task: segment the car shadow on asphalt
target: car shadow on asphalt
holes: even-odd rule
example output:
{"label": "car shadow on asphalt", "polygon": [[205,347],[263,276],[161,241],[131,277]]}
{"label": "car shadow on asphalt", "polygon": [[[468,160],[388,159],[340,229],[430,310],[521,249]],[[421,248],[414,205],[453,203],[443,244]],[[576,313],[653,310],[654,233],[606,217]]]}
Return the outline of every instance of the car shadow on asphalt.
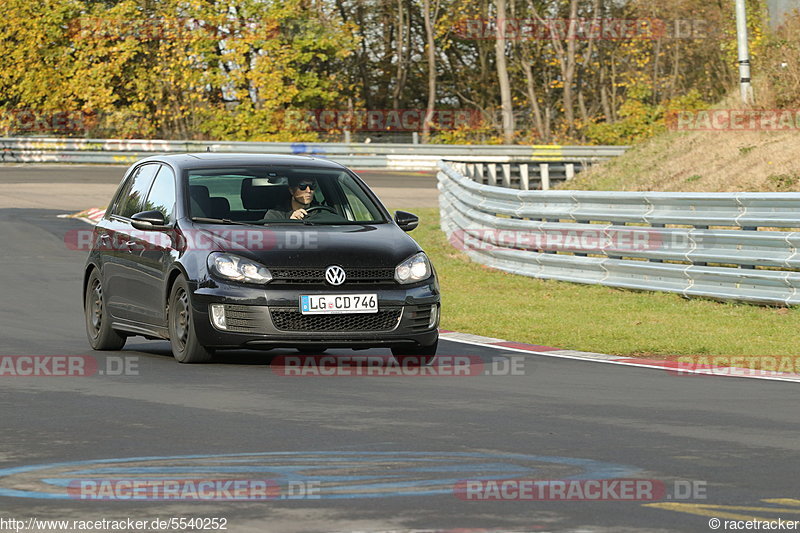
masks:
{"label": "car shadow on asphalt", "polygon": [[[225,365],[266,366],[283,365],[287,356],[297,356],[301,355],[297,350],[289,348],[277,348],[269,350],[244,350],[240,349],[220,350],[216,352],[212,361],[201,366],[218,364]],[[146,356],[153,356],[163,358],[172,359],[173,355],[170,346],[167,342],[155,342],[148,341],[137,343],[127,343],[124,352],[134,351]],[[375,356],[386,358],[391,352],[387,349],[379,349],[364,351],[357,351],[344,349],[328,350],[323,353],[305,354],[313,357],[325,355],[353,357],[357,358]]]}

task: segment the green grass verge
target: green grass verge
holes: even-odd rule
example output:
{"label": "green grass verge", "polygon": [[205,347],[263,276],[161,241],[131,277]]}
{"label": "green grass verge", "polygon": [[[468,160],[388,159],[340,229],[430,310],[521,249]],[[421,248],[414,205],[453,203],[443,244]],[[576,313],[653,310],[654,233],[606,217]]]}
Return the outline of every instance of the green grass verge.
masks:
{"label": "green grass verge", "polygon": [[637,292],[529,278],[493,270],[471,262],[466,255],[451,246],[440,229],[438,210],[434,208],[410,209],[421,217],[420,227],[411,233],[431,257],[440,278],[443,305],[441,328],[516,341],[585,351],[635,356],[702,355],[797,355],[800,345],[800,309],[785,309],[701,300],[688,300],[674,294]]}

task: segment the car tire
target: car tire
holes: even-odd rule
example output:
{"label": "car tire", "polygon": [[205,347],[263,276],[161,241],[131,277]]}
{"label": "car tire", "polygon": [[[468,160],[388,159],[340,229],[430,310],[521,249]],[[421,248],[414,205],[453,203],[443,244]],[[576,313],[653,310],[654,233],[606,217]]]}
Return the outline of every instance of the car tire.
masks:
{"label": "car tire", "polygon": [[126,342],[126,336],[119,333],[111,327],[111,320],[105,304],[102,282],[98,270],[93,269],[88,280],[84,299],[85,321],[88,340],[93,350],[106,351],[117,351],[123,348]]}
{"label": "car tire", "polygon": [[402,366],[427,366],[432,365],[436,357],[436,353],[438,346],[438,340],[431,345],[411,348],[401,346],[397,347],[392,347],[392,354],[396,362]]}
{"label": "car tire", "polygon": [[171,290],[167,312],[170,341],[174,357],[178,362],[188,364],[211,362],[213,356],[213,351],[200,344],[196,332],[196,325],[193,319],[191,306],[190,293],[187,281],[183,276],[178,276]]}

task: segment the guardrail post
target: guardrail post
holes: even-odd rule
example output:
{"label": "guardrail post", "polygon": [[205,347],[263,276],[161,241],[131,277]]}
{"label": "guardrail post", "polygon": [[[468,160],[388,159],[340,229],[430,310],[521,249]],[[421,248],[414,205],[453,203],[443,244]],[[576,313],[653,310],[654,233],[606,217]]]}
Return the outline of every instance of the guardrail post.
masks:
{"label": "guardrail post", "polygon": [[[746,226],[741,228],[744,231],[758,231],[758,227]],[[755,265],[740,265],[740,268],[745,269],[756,269]]]}
{"label": "guardrail post", "polygon": [[471,180],[475,180],[474,174],[475,172],[473,163],[464,163],[464,171],[462,174]]}
{"label": "guardrail post", "polygon": [[496,186],[497,184],[497,168],[496,164],[492,163],[488,163],[489,175],[489,185]]}
{"label": "guardrail post", "polygon": [[[549,219],[545,218],[544,217],[543,222],[555,223],[559,223],[561,221],[558,219]],[[557,255],[557,250],[542,250],[543,253],[548,254]],[[546,238],[545,240],[545,244],[547,242]]]}
{"label": "guardrail post", "polygon": [[550,189],[549,168],[549,163],[540,163],[541,190],[545,191]]}
{"label": "guardrail post", "polygon": [[[576,256],[583,257],[588,257],[588,253],[582,252],[574,252],[572,253]],[[575,223],[584,224],[590,224],[590,220],[578,220],[576,219]]]}
{"label": "guardrail post", "polygon": [[502,178],[503,186],[510,188],[511,186],[511,164],[504,164],[501,166],[502,170]]}
{"label": "guardrail post", "polygon": [[520,188],[523,190],[530,190],[529,171],[529,165],[526,163],[522,163],[520,166]]}
{"label": "guardrail post", "polygon": [[[653,228],[665,228],[665,224],[658,224],[654,223],[650,225]],[[663,260],[659,259],[649,259],[650,262],[657,263],[663,263]],[[663,243],[663,238],[661,240]]]}
{"label": "guardrail post", "polygon": [[[692,261],[692,264],[696,266],[707,266],[707,262],[696,262]],[[709,229],[707,225],[695,225],[694,227],[697,229],[701,229],[705,230]]]}

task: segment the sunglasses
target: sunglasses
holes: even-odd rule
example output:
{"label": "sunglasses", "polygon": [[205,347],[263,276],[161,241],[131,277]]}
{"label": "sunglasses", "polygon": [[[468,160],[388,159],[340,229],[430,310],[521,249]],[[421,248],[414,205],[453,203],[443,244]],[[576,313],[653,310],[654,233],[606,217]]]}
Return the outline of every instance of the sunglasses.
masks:
{"label": "sunglasses", "polygon": [[313,183],[300,183],[302,184],[298,184],[297,188],[302,191],[309,189],[313,191],[316,190],[317,185]]}

